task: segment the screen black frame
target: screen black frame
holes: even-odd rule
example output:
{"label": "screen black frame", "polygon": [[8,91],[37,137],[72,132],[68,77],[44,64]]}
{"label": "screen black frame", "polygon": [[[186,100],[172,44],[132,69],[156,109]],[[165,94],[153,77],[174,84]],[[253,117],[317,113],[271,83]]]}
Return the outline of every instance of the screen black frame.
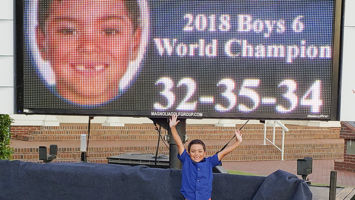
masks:
{"label": "screen black frame", "polygon": [[[14,109],[16,114],[39,114],[62,115],[79,115],[102,116],[117,116],[140,117],[159,118],[157,117],[151,116],[150,111],[119,111],[121,112],[106,110],[101,111],[86,109],[69,110],[43,109],[34,109],[24,108],[24,51],[23,53],[24,45],[24,0],[15,0],[14,3],[14,55],[15,89],[15,107]],[[293,114],[292,117],[282,116],[275,118],[268,118],[271,119],[296,120],[321,120],[325,121],[332,120],[339,120],[340,114],[340,77],[342,57],[342,45],[343,23],[343,16],[344,4],[342,0],[334,0],[334,4],[333,41],[332,89],[332,96],[331,113],[328,119],[313,119],[301,117]],[[188,118],[206,118],[249,119],[250,117],[245,117],[241,114],[237,116],[232,116],[236,114],[216,113],[206,113],[206,115],[202,117],[185,117]],[[255,115],[254,119],[267,119],[265,114]]]}

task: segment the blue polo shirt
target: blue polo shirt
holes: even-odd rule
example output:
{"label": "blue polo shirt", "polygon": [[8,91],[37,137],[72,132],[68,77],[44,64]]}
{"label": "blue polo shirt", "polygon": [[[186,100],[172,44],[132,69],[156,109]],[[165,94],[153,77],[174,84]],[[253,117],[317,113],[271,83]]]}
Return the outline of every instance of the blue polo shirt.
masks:
{"label": "blue polo shirt", "polygon": [[218,159],[217,153],[210,157],[204,158],[201,162],[195,163],[197,162],[192,161],[185,149],[181,156],[178,153],[178,158],[182,163],[182,181],[181,190],[180,190],[184,197],[188,200],[207,200],[211,198],[212,188],[213,175],[212,168],[222,163]]}

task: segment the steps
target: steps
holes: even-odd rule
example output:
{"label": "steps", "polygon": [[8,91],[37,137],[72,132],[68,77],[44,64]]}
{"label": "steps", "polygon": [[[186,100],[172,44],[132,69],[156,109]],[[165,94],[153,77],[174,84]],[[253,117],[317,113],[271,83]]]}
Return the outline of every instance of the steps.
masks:
{"label": "steps", "polygon": [[[135,152],[155,154],[158,137],[158,135],[153,124],[129,124],[123,127],[107,127],[100,124],[92,124],[91,129],[88,154],[88,161],[98,163],[107,163],[107,157],[129,152]],[[34,129],[29,133],[16,135],[11,141],[11,145],[14,149],[13,159],[35,162],[39,162],[38,157],[38,147],[53,144],[58,144],[58,154],[55,162],[80,162],[80,134],[87,134],[87,124],[62,124],[57,127],[41,127]],[[340,128],[333,128],[311,127],[291,125],[286,125],[290,131],[286,132],[284,160],[295,160],[299,158],[310,157],[314,159],[343,159],[344,147],[344,140],[339,138]],[[243,130],[243,143],[234,151],[225,157],[224,160],[231,161],[279,160],[281,159],[281,152],[268,143],[263,146],[264,128],[263,124],[247,124]],[[187,125],[187,135],[190,140],[198,138],[202,140],[206,143],[208,156],[213,154],[223,147],[228,140],[234,135],[234,127],[217,127],[213,125]],[[159,154],[169,154],[169,149],[164,142],[160,141]],[[276,144],[281,147],[281,128],[276,128]],[[267,132],[267,136],[271,141],[272,135],[272,128],[268,126]],[[162,129],[162,135],[167,135],[166,131]]]}

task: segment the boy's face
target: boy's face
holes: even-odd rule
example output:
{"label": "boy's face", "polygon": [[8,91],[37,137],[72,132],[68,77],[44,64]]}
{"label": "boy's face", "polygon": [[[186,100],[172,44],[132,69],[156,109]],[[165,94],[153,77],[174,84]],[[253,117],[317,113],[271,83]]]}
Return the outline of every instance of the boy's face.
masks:
{"label": "boy's face", "polygon": [[50,14],[45,23],[45,30],[41,30],[37,26],[37,39],[42,58],[50,62],[55,73],[57,90],[61,96],[75,103],[87,105],[91,105],[103,103],[113,98],[118,95],[119,87],[119,81],[126,71],[130,61],[134,60],[138,51],[141,31],[140,29],[134,30],[134,28],[123,0],[54,0],[49,10]]}
{"label": "boy's face", "polygon": [[200,144],[194,144],[192,145],[191,145],[189,154],[191,159],[195,162],[199,162],[203,160],[205,158],[206,154],[206,152],[204,150],[202,145]]}

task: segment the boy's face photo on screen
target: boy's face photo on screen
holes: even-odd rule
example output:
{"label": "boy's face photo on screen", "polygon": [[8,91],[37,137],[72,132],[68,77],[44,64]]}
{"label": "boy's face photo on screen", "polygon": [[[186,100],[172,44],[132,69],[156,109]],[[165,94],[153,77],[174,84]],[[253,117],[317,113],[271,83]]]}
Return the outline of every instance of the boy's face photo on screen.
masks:
{"label": "boy's face photo on screen", "polygon": [[65,1],[53,0],[48,9],[48,14],[45,20],[43,26],[37,25],[36,32],[37,43],[42,59],[49,62],[54,73],[56,82],[56,89],[60,96],[74,103],[82,105],[92,105],[101,104],[115,98],[119,92],[119,84],[121,79],[126,72],[130,62],[136,59],[139,50],[141,34],[141,27],[135,27],[124,0],[65,0]]}

